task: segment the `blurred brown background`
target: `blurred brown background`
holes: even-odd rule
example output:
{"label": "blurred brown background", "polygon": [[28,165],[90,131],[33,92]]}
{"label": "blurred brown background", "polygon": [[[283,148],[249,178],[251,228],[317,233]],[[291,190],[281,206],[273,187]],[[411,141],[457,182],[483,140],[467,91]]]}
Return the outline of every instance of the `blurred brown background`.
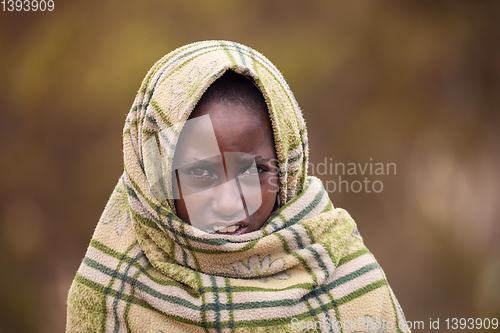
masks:
{"label": "blurred brown background", "polygon": [[[330,193],[333,203],[348,210],[357,222],[365,241],[385,271],[409,321],[423,320],[428,333],[430,319],[440,318],[442,332],[445,318],[500,318],[500,2],[496,1],[264,1],[55,1],[53,13],[0,12],[0,253],[0,332],[59,332],[65,329],[65,297],[102,210],[122,170],[121,133],[126,116],[144,75],[157,59],[183,44],[206,39],[227,39],[246,44],[265,54],[282,72],[293,90],[308,122],[312,163],[316,165],[326,158],[334,163],[397,163],[397,174],[368,176],[369,181],[381,180],[384,187],[381,193]],[[342,179],[364,181],[364,175],[342,175]],[[320,177],[338,182],[338,174]]]}

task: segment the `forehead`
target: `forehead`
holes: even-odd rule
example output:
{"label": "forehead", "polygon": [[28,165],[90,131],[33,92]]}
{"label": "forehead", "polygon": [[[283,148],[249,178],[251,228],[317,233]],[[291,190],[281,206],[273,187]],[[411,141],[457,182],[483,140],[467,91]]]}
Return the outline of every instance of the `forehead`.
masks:
{"label": "forehead", "polygon": [[207,114],[211,116],[211,119],[221,118],[217,120],[223,121],[226,120],[228,123],[236,121],[239,119],[255,122],[270,128],[269,116],[265,105],[258,105],[260,106],[253,105],[252,107],[233,101],[226,101],[222,102],[214,102],[204,103],[200,105],[197,105],[191,114],[190,119]]}
{"label": "forehead", "polygon": [[209,155],[213,155],[214,145],[218,145],[216,150],[222,152],[242,152],[269,159],[276,158],[271,126],[266,110],[254,110],[237,103],[209,103],[196,107],[187,123],[180,136],[176,154],[176,158],[202,159]]}

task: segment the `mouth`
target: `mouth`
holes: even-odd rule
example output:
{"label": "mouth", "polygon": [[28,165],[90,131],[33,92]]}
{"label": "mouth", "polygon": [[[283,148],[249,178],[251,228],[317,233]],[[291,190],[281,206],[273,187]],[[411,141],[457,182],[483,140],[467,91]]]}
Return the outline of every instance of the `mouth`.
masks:
{"label": "mouth", "polygon": [[229,235],[237,235],[245,233],[246,230],[248,226],[240,223],[241,224],[235,224],[230,226],[226,226],[219,224],[212,225],[208,230],[209,233],[211,233]]}

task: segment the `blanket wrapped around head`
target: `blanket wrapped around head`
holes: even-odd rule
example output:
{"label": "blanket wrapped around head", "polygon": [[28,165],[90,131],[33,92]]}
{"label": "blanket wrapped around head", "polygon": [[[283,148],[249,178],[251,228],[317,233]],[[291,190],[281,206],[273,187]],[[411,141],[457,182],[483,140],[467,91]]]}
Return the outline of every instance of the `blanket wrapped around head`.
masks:
{"label": "blanket wrapped around head", "polygon": [[[188,45],[173,51],[158,61],[147,74],[126,120],[123,136],[124,148],[124,171],[104,210],[68,295],[67,332],[282,332],[315,330],[325,332],[409,332],[403,313],[379,265],[363,243],[354,222],[347,212],[333,207],[319,179],[307,177],[308,145],[304,120],[292,93],[278,70],[263,55],[241,44],[223,41],[208,41]],[[260,230],[238,236],[204,233],[182,221],[176,214],[172,191],[172,163],[178,138],[184,124],[207,88],[228,70],[250,77],[264,95],[272,125],[279,170],[279,206]]]}

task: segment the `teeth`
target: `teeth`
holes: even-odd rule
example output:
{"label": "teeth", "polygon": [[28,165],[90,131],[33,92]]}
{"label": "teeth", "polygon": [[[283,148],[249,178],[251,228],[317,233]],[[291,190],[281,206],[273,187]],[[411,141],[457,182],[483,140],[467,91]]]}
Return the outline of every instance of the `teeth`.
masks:
{"label": "teeth", "polygon": [[226,227],[218,225],[214,225],[212,228],[214,229],[212,230],[223,233],[228,233],[233,232],[239,229],[240,226],[233,225],[231,226]]}

